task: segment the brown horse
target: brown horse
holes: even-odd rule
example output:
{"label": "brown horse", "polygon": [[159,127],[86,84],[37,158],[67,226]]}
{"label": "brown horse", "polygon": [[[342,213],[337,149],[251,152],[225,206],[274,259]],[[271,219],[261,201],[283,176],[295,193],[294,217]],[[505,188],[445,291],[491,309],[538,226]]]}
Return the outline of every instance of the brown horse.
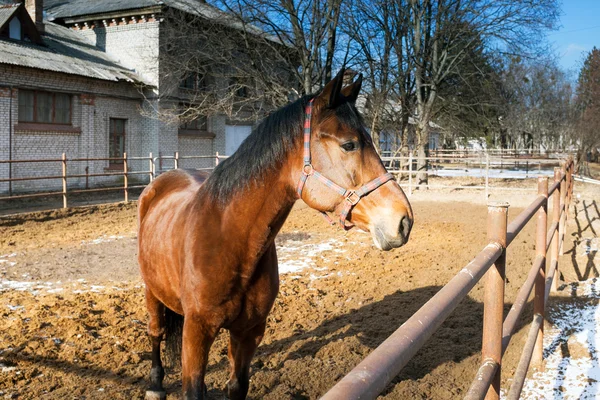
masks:
{"label": "brown horse", "polygon": [[[160,344],[163,337],[182,341],[181,353],[183,390],[185,399],[203,399],[206,391],[204,380],[209,350],[219,330],[224,327],[230,331],[229,354],[231,373],[227,386],[230,399],[244,399],[248,392],[250,362],[264,334],[267,316],[278,292],[279,283],[277,258],[274,240],[298,197],[312,208],[322,212],[339,213],[341,223],[347,228],[347,222],[371,233],[376,247],[386,250],[402,246],[408,239],[412,223],[412,210],[402,190],[386,171],[354,105],[360,89],[362,77],[342,90],[343,70],[317,96],[306,96],[268,116],[242,144],[237,152],[218,166],[211,175],[177,170],[162,174],[145,189],[139,200],[139,264],[146,287],[145,292],[149,319],[148,330],[152,345],[151,385],[146,394],[147,399],[165,398],[162,382],[164,375],[160,354]],[[168,326],[175,321],[182,323],[182,334],[169,336]]]}

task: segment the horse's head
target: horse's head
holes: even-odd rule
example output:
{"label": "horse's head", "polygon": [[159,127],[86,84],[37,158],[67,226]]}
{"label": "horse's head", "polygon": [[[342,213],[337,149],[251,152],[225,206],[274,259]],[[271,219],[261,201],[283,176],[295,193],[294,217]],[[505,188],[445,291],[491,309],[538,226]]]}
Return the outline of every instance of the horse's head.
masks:
{"label": "horse's head", "polygon": [[[342,225],[346,219],[345,213],[349,213],[347,219],[352,224],[363,230],[370,232],[376,246],[384,251],[403,246],[408,240],[413,222],[413,216],[410,204],[401,188],[387,172],[380,158],[355,106],[362,82],[362,76],[348,86],[342,89],[343,69],[313,100],[307,109],[310,123],[305,125],[305,134],[310,132],[308,147],[311,153],[304,153],[304,166],[298,191],[303,200],[312,208],[324,212],[334,212],[341,215]],[[308,140],[305,135],[305,148]]]}

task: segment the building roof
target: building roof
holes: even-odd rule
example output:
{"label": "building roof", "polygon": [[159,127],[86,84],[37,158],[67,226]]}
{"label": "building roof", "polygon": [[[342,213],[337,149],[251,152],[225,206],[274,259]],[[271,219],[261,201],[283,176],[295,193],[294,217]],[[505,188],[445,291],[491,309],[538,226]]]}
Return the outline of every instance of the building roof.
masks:
{"label": "building roof", "polygon": [[74,17],[78,16],[108,13],[112,12],[138,9],[162,5],[164,2],[157,0],[130,0],[126,1],[120,0],[44,0],[44,8],[50,20],[55,19],[61,19]]}
{"label": "building roof", "polygon": [[15,3],[11,4],[4,4],[0,3],[0,30],[7,23],[16,12],[20,5]]}
{"label": "building roof", "polygon": [[237,29],[243,29],[255,35],[264,37],[274,42],[281,43],[279,39],[271,35],[266,34],[263,30],[255,26],[248,24],[244,24],[236,18],[214,6],[208,4],[201,0],[130,0],[126,1],[120,0],[45,0],[44,5],[44,9],[49,20],[77,20],[82,18],[106,15],[105,14],[127,12],[136,13],[145,9],[168,7],[221,23],[222,24]]}
{"label": "building roof", "polygon": [[0,40],[0,63],[40,69],[110,81],[124,81],[147,84],[141,76],[119,64],[81,35],[68,28],[49,22],[45,22],[45,32],[42,36],[44,45],[37,45],[27,41],[7,40]]}

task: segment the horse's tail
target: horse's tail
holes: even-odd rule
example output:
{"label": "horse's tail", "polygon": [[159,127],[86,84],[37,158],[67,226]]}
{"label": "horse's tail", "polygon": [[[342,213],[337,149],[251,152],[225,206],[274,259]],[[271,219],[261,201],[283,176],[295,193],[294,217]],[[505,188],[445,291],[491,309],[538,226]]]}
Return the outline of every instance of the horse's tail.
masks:
{"label": "horse's tail", "polygon": [[184,317],[181,315],[171,310],[167,307],[165,307],[165,358],[166,364],[172,368],[180,367],[181,363],[182,339]]}

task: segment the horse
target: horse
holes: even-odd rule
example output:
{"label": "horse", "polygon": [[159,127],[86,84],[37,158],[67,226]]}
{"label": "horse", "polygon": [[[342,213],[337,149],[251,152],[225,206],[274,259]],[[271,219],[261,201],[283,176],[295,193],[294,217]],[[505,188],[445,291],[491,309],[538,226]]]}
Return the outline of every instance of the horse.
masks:
{"label": "horse", "polygon": [[[346,230],[354,226],[370,233],[377,249],[388,250],[402,246],[407,242],[413,222],[412,208],[401,188],[385,168],[355,106],[362,82],[362,76],[342,89],[344,69],[316,95],[307,95],[267,116],[253,131],[234,154],[219,164],[211,174],[178,170],[163,173],[147,186],[140,196],[138,204],[138,262],[145,285],[146,304],[149,316],[148,329],[152,350],[150,383],[145,399],[164,399],[166,395],[163,385],[164,372],[160,351],[161,341],[180,343],[183,395],[185,399],[204,399],[207,392],[204,380],[210,347],[221,328],[230,332],[228,355],[231,371],[227,386],[228,397],[234,400],[245,399],[249,388],[249,371],[251,360],[264,334],[267,318],[279,289],[278,263],[274,240],[296,201],[301,198],[308,206],[325,214],[338,213],[340,225]],[[178,335],[168,327],[180,328]]]}

